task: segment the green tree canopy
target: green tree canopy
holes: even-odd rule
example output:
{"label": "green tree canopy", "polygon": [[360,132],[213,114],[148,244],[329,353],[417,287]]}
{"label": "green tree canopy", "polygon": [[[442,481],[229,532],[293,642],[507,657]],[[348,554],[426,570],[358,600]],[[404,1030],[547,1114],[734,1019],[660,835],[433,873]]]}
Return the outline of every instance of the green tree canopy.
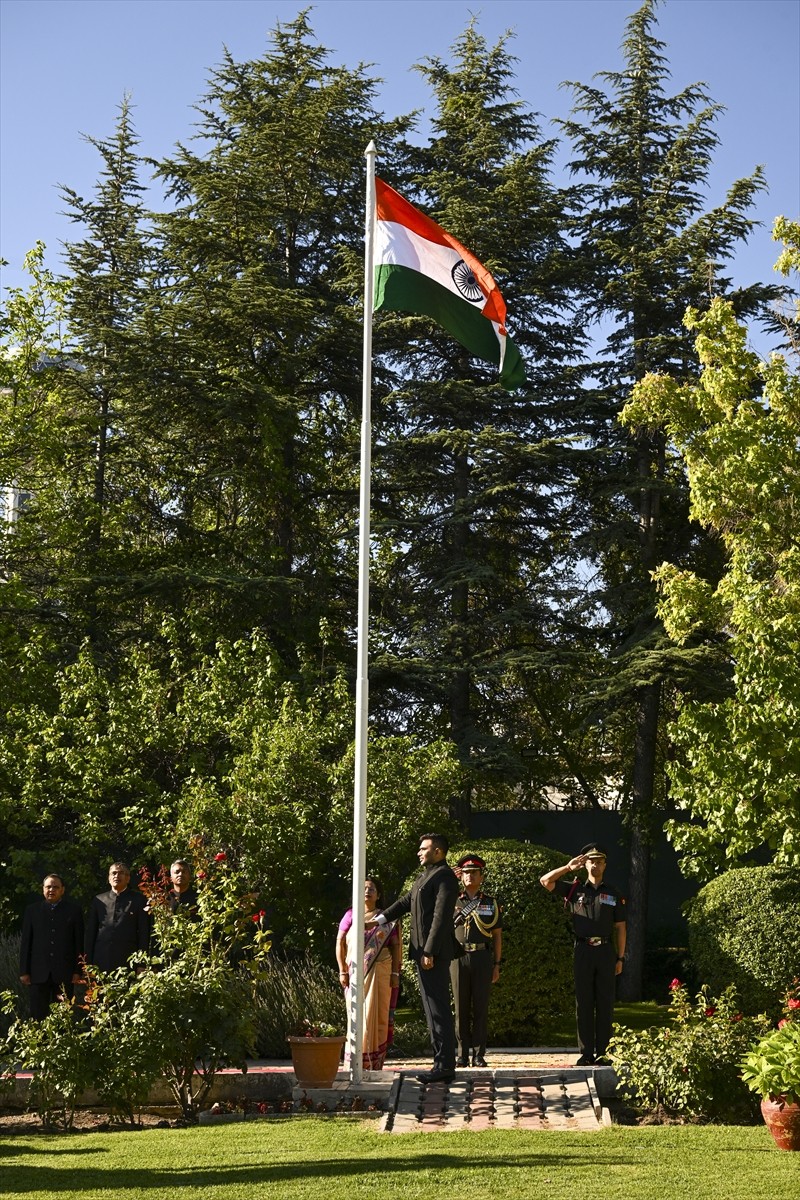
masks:
{"label": "green tree canopy", "polygon": [[[659,610],[669,634],[681,646],[705,641],[717,646],[730,668],[730,694],[711,702],[685,698],[671,731],[676,753],[668,772],[674,799],[697,820],[670,824],[671,833],[689,871],[707,879],[722,865],[736,865],[766,842],[777,864],[800,865],[800,544],[797,531],[800,512],[800,376],[785,355],[775,354],[765,363],[748,349],[746,331],[737,323],[732,303],[717,298],[705,314],[691,309],[684,323],[694,335],[701,372],[698,381],[684,384],[660,375],[649,375],[638,386],[623,416],[629,428],[663,428],[685,465],[691,498],[691,516],[720,539],[725,551],[725,567],[716,585],[669,561],[655,572],[661,595]],[[787,240],[781,264],[786,271],[800,267],[800,226],[781,220],[775,229]]]}

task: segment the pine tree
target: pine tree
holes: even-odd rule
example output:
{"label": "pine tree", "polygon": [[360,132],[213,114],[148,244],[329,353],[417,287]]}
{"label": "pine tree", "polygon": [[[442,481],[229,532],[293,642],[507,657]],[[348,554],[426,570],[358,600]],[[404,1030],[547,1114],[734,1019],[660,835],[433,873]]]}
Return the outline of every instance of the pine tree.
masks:
{"label": "pine tree", "polygon": [[187,570],[194,573],[193,602],[211,628],[232,633],[262,625],[285,658],[320,651],[320,622],[328,626],[329,653],[340,660],[349,658],[355,600],[355,529],[362,320],[359,303],[363,273],[364,150],[374,137],[389,156],[404,122],[386,123],[374,109],[375,82],[362,71],[328,65],[328,52],[315,42],[305,13],[274,31],[270,49],[262,58],[238,64],[227,52],[199,108],[199,151],[182,146],[158,169],[176,206],[158,222],[164,252],[172,272],[161,315],[163,378],[160,388],[170,439],[185,469],[174,475],[175,536]]}
{"label": "pine tree", "polygon": [[560,624],[551,598],[563,590],[564,561],[570,555],[561,525],[560,500],[569,476],[564,453],[548,438],[576,389],[569,370],[581,341],[568,316],[571,255],[560,230],[564,200],[549,181],[553,148],[513,93],[513,61],[505,38],[490,48],[472,22],[454,45],[452,63],[430,58],[418,66],[437,99],[431,141],[421,148],[410,147],[407,173],[390,181],[479,256],[498,281],[508,305],[510,330],[527,361],[526,388],[510,395],[499,386],[493,368],[474,361],[445,333],[421,318],[386,316],[377,323],[375,346],[394,373],[389,394],[376,404],[374,527],[382,542],[374,585],[376,646],[372,693],[385,726],[450,736],[477,782],[516,785],[527,771],[513,711],[523,705],[527,678],[540,668]]}

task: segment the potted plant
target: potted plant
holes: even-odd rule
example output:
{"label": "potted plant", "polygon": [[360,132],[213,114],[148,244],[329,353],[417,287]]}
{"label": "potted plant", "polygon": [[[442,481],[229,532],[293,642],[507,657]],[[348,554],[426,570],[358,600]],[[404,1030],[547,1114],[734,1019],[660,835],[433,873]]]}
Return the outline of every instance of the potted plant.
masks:
{"label": "potted plant", "polygon": [[288,1036],[292,1058],[293,1068],[299,1087],[312,1088],[330,1088],[336,1078],[345,1037],[334,1025],[322,1022],[315,1022],[305,1019],[295,1035]]}
{"label": "potted plant", "polygon": [[800,1150],[800,1018],[800,985],[797,980],[785,997],[784,1007],[787,1014],[773,1031],[761,1038],[744,1059],[742,1065],[742,1077],[749,1088],[761,1097],[761,1112],[775,1142],[779,1149]]}

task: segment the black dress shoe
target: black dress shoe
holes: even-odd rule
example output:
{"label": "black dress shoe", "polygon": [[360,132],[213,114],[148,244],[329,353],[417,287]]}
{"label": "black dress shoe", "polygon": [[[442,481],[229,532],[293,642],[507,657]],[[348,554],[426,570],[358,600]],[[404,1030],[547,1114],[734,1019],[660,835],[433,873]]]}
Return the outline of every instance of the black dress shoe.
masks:
{"label": "black dress shoe", "polygon": [[455,1072],[435,1068],[429,1071],[419,1073],[416,1077],[420,1083],[428,1084],[438,1082],[451,1082],[455,1077]]}
{"label": "black dress shoe", "polygon": [[594,1065],[603,1066],[611,1066],[610,1060],[606,1055],[602,1055],[594,1058]]}
{"label": "black dress shoe", "polygon": [[581,1055],[576,1061],[575,1066],[586,1066],[593,1065],[595,1061],[594,1056],[585,1055]]}
{"label": "black dress shoe", "polygon": [[466,1068],[470,1066],[469,1061],[466,1056],[461,1056],[457,1059],[456,1066],[459,1068]]}
{"label": "black dress shoe", "polygon": [[476,1055],[473,1057],[472,1064],[475,1067],[484,1068],[488,1065],[485,1059],[482,1055]]}

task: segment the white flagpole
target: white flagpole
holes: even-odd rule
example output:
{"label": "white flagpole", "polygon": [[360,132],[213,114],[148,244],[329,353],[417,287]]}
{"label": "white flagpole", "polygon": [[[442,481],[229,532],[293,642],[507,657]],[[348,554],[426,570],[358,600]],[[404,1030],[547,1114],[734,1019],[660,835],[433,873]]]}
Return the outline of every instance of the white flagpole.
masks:
{"label": "white flagpole", "polygon": [[348,1043],[351,1081],[356,1084],[362,1081],[363,1072],[364,898],[368,745],[368,667],[371,453],[372,320],[374,293],[375,165],[377,152],[375,144],[371,141],[365,152],[367,164],[365,240],[363,372],[361,443],[358,606],[353,851],[352,910],[353,951],[350,966],[350,1004],[348,1026]]}

